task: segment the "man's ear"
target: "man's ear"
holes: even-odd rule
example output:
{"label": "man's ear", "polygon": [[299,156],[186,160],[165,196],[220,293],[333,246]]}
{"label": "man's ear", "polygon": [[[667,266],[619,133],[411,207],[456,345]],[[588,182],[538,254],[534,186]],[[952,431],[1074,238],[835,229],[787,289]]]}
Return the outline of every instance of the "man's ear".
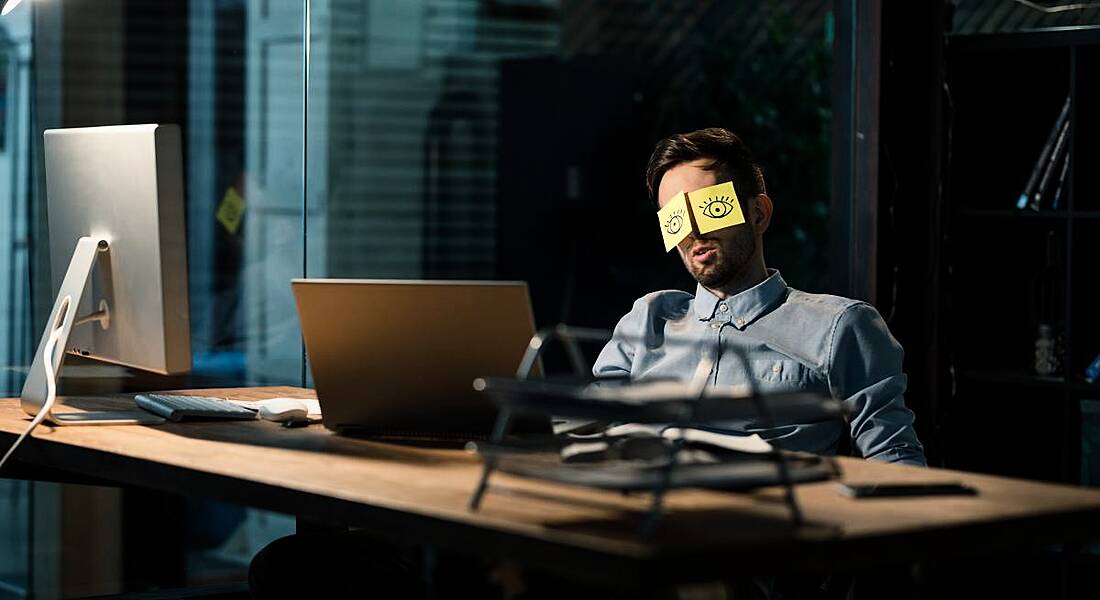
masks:
{"label": "man's ear", "polygon": [[767,194],[759,194],[754,198],[751,216],[755,230],[758,235],[762,235],[767,229],[770,224],[773,211],[773,204],[770,198]]}

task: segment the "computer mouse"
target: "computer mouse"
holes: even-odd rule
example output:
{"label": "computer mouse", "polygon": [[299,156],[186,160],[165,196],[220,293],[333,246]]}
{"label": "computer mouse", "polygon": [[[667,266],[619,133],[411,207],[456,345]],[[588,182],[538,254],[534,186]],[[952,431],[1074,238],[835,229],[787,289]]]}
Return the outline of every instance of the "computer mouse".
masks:
{"label": "computer mouse", "polygon": [[308,410],[305,404],[297,400],[286,398],[278,398],[267,401],[260,405],[258,411],[258,415],[263,419],[272,421],[281,422],[306,419],[308,414]]}

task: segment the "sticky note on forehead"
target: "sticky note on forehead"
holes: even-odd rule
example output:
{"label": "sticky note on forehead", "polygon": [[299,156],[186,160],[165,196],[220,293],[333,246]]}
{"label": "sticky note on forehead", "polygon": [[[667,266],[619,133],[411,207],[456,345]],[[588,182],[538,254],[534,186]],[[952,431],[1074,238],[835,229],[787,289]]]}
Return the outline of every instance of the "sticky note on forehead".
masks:
{"label": "sticky note on forehead", "polygon": [[745,219],[732,182],[726,182],[692,191],[687,194],[688,202],[700,234],[704,234],[717,230],[745,223]]}
{"label": "sticky note on forehead", "polygon": [[683,192],[678,192],[658,211],[658,217],[666,251],[670,251],[678,245],[692,230],[686,196]]}

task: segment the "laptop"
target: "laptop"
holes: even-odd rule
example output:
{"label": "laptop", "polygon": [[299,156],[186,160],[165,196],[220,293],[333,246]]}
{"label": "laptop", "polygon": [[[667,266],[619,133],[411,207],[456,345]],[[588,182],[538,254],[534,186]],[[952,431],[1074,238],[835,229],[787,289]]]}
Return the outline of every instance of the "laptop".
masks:
{"label": "laptop", "polygon": [[[535,329],[527,285],[522,282],[378,280],[361,279],[293,279],[292,284],[308,358],[325,426],[339,433],[381,438],[456,442],[487,438],[497,417],[497,407],[472,388],[473,379],[484,376],[513,377]],[[517,422],[514,430],[550,432],[549,418]]]}

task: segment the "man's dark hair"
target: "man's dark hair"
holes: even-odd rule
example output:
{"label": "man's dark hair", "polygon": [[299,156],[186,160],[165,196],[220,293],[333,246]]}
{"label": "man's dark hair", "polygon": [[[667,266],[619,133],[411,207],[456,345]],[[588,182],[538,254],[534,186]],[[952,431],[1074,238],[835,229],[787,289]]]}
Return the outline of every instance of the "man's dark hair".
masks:
{"label": "man's dark hair", "polygon": [[720,183],[731,179],[739,198],[750,199],[766,192],[762,171],[746,144],[735,134],[723,128],[707,128],[688,133],[672,135],[658,142],[649,160],[646,172],[649,195],[654,204],[658,203],[657,193],[661,179],[668,170],[678,165],[705,158],[712,162],[704,169],[716,172]]}

